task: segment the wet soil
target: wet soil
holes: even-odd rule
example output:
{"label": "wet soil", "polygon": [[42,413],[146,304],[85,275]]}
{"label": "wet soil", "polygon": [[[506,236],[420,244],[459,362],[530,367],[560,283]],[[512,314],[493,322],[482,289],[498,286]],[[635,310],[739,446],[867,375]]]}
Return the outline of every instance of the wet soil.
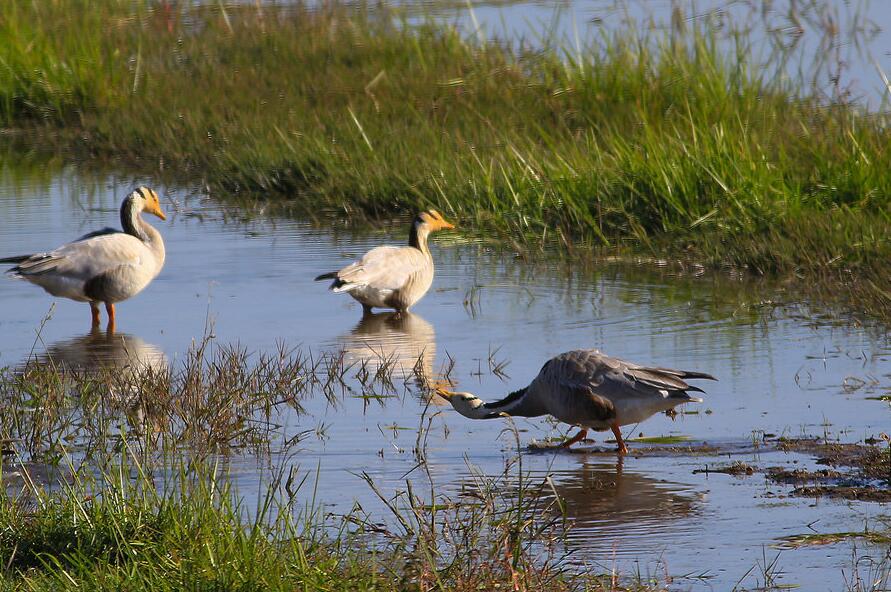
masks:
{"label": "wet soil", "polygon": [[797,470],[793,471],[771,468],[767,471],[768,478],[777,483],[809,483],[793,489],[792,494],[803,497],[827,497],[861,501],[891,502],[891,447],[885,443],[879,444],[882,440],[870,439],[874,444],[850,444],[828,443],[812,439],[780,440],[778,446],[780,450],[803,453],[813,456],[818,464],[831,467],[815,471]]}
{"label": "wet soil", "polygon": [[[891,503],[891,448],[879,439],[869,439],[870,444],[844,443],[833,443],[811,438],[789,439],[782,438],[773,443],[768,443],[763,452],[777,451],[798,453],[812,457],[817,464],[828,467],[814,470],[776,466],[762,467],[739,461],[693,470],[693,474],[714,473],[740,476],[763,472],[768,480],[777,484],[797,486],[790,493],[795,497],[826,497],[858,501]],[[706,448],[700,448],[698,453],[703,454]]]}

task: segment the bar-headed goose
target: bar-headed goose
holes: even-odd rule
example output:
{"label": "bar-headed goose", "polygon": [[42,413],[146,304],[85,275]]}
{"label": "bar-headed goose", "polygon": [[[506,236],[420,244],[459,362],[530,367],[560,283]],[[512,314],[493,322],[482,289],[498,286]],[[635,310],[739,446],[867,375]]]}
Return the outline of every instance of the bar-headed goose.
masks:
{"label": "bar-headed goose", "polygon": [[535,417],[549,414],[561,421],[582,428],[577,435],[565,441],[562,446],[567,447],[585,438],[589,428],[598,431],[612,430],[617,440],[619,454],[628,453],[619,426],[638,423],[658,412],[664,412],[686,402],[702,402],[701,398],[690,396],[687,391],[704,391],[686,383],[685,379],[716,379],[709,374],[655,367],[645,367],[608,356],[594,349],[565,352],[549,360],[529,386],[511,393],[500,401],[485,403],[473,394],[437,389],[437,393],[446,398],[459,413],[471,419],[490,419],[505,416]]}
{"label": "bar-headed goose", "polygon": [[160,233],[141,218],[141,212],[151,213],[165,220],[156,191],[141,185],[125,198],[119,212],[123,231],[107,228],[92,232],[48,252],[17,256],[0,259],[0,263],[14,263],[19,264],[8,271],[13,277],[24,279],[39,286],[52,295],[90,303],[93,327],[98,326],[100,321],[99,303],[104,303],[108,314],[108,330],[115,331],[115,303],[132,297],[143,289],[158,275],[165,261],[165,247]]}
{"label": "bar-headed goose", "polygon": [[420,213],[412,224],[408,246],[399,247],[386,245],[377,247],[367,252],[360,260],[337,271],[319,275],[315,280],[333,279],[330,289],[335,292],[346,292],[362,304],[364,314],[371,313],[373,308],[390,308],[404,313],[425,294],[431,286],[434,274],[434,265],[427,243],[427,236],[434,231],[456,228],[433,209]]}

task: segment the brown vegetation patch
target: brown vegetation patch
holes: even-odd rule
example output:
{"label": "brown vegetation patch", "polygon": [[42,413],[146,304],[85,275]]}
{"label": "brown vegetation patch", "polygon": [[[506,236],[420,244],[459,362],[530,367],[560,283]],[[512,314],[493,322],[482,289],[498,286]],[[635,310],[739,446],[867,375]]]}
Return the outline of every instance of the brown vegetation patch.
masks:
{"label": "brown vegetation patch", "polygon": [[707,466],[703,469],[697,469],[693,471],[694,474],[698,474],[702,473],[706,474],[713,473],[717,473],[733,475],[751,475],[755,472],[756,468],[742,461],[737,461],[729,464],[711,467]]}
{"label": "brown vegetation patch", "polygon": [[779,450],[808,454],[816,457],[819,464],[834,467],[849,467],[855,469],[860,478],[882,480],[886,485],[891,484],[891,448],[873,445],[830,443],[816,439],[780,439],[778,443]]}
{"label": "brown vegetation patch", "polygon": [[830,443],[815,439],[782,439],[777,443],[780,450],[802,453],[814,456],[819,464],[835,467],[842,467],[847,470],[824,469],[816,471],[790,470],[774,467],[767,471],[768,478],[777,483],[798,484],[808,482],[821,484],[798,487],[792,491],[792,495],[804,497],[827,497],[860,501],[891,502],[891,448],[875,445]]}
{"label": "brown vegetation patch", "polygon": [[830,469],[823,469],[815,471],[810,471],[803,469],[795,469],[791,470],[780,467],[768,467],[767,472],[768,478],[777,483],[796,484],[810,482],[822,481],[841,478],[843,473]]}
{"label": "brown vegetation patch", "polygon": [[885,488],[864,486],[862,487],[840,486],[808,486],[794,489],[792,495],[803,497],[826,497],[860,501],[866,501],[886,503],[891,501],[891,489]]}

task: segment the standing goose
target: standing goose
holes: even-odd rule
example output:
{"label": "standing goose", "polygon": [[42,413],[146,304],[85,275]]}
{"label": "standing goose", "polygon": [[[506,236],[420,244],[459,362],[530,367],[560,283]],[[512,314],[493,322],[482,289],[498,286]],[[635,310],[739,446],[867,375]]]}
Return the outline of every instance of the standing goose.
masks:
{"label": "standing goose", "polygon": [[471,419],[489,419],[505,416],[535,417],[549,414],[561,421],[581,428],[577,435],[565,441],[561,446],[568,447],[586,437],[588,429],[599,431],[611,430],[617,439],[619,454],[627,454],[628,450],[621,435],[620,426],[638,423],[658,412],[666,411],[686,402],[702,402],[701,398],[690,396],[687,391],[704,392],[686,383],[684,379],[716,379],[709,374],[664,368],[642,366],[608,356],[595,349],[565,352],[549,360],[529,386],[511,393],[500,401],[485,403],[473,394],[437,389],[437,393],[446,398],[459,413]]}
{"label": "standing goose", "polygon": [[373,308],[391,308],[400,313],[405,312],[427,292],[432,283],[434,272],[434,265],[427,243],[429,233],[444,229],[454,229],[454,225],[448,222],[435,209],[420,213],[413,223],[409,236],[409,245],[404,247],[380,246],[368,251],[360,260],[337,271],[316,276],[315,281],[333,279],[330,289],[335,292],[346,292],[363,305],[363,314],[370,314]]}
{"label": "standing goose", "polygon": [[100,324],[99,302],[105,303],[108,316],[108,331],[115,331],[115,303],[136,295],[158,275],[165,261],[165,247],[160,233],[141,218],[140,213],[144,211],[166,220],[161,208],[158,195],[150,188],[140,186],[124,200],[120,210],[123,232],[110,227],[89,233],[52,251],[0,259],[0,263],[14,263],[19,264],[8,271],[13,277],[24,279],[41,287],[50,294],[90,304],[93,328]]}

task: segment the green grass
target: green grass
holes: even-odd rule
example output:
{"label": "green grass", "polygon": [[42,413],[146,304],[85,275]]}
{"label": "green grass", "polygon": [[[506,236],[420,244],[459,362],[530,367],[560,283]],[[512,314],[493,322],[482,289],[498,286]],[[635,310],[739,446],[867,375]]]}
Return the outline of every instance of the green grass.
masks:
{"label": "green grass", "polygon": [[808,97],[804,84],[766,78],[744,51],[730,52],[718,41],[722,33],[706,21],[679,31],[608,31],[577,53],[546,44],[542,51],[522,51],[497,42],[479,43],[444,25],[412,22],[385,8],[327,4],[314,12],[303,7],[192,5],[185,1],[170,10],[161,2],[58,0],[43,3],[10,0],[0,19],[0,119],[7,127],[91,161],[108,159],[149,173],[207,185],[216,195],[251,194],[304,211],[383,216],[435,205],[469,231],[493,234],[521,250],[556,244],[571,251],[588,246],[693,258],[709,264],[745,267],[760,273],[796,273],[829,295],[857,293],[865,306],[881,315],[891,297],[889,196],[891,192],[891,155],[886,117]]}
{"label": "green grass", "polygon": [[0,494],[0,590],[284,590],[368,590],[391,591],[432,590],[468,591],[502,589],[530,590],[653,591],[664,588],[640,582],[617,583],[615,575],[599,575],[588,570],[566,571],[550,553],[532,550],[545,545],[528,501],[507,506],[488,494],[482,503],[423,502],[410,492],[386,503],[396,514],[390,529],[378,521],[371,522],[360,508],[345,518],[326,517],[323,506],[301,505],[295,497],[305,479],[296,484],[286,475],[270,476],[255,507],[245,507],[218,465],[180,458],[172,461],[164,477],[150,477],[132,457],[100,474],[68,464],[67,484],[53,490],[25,477],[24,495]]}

